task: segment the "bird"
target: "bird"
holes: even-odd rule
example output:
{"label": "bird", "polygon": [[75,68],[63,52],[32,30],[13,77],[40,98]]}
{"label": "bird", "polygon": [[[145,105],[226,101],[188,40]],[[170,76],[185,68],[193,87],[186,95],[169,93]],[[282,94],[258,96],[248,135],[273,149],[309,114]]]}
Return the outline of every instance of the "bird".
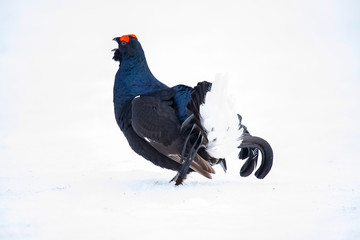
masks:
{"label": "bird", "polygon": [[[273,151],[269,143],[262,138],[250,134],[246,126],[242,124],[242,116],[234,111],[225,88],[228,82],[219,80],[211,82],[205,81],[198,82],[193,88],[182,84],[170,87],[160,81],[152,74],[146,60],[144,51],[135,33],[113,38],[119,46],[113,50],[114,54],[113,60],[120,62],[115,78],[113,92],[113,99],[115,118],[118,125],[133,150],[147,160],[162,168],[176,171],[176,175],[170,181],[177,186],[182,184],[189,173],[196,172],[210,180],[215,172],[213,166],[218,164],[227,172],[226,158],[232,151],[238,151],[238,158],[245,161],[240,170],[240,176],[247,177],[256,169],[255,176],[261,180],[269,173],[273,164]],[[260,158],[262,163],[257,169],[257,163]]]}

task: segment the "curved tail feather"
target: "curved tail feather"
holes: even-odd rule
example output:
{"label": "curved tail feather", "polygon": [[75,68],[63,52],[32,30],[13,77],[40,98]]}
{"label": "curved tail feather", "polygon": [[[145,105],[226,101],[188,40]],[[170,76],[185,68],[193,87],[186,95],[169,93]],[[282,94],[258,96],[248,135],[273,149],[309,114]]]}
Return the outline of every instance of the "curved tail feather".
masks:
{"label": "curved tail feather", "polygon": [[[242,167],[240,171],[240,176],[245,177],[249,176],[254,170],[256,167],[258,159],[258,149],[256,148],[242,148],[239,153],[239,159],[245,160],[243,159],[248,159]],[[244,156],[246,153],[246,157]]]}
{"label": "curved tail feather", "polygon": [[250,134],[246,134],[243,138],[243,140],[239,148],[248,148],[249,152],[248,159],[245,163],[241,169],[240,174],[242,176],[246,176],[250,175],[255,168],[257,164],[258,155],[256,150],[260,150],[262,156],[262,160],[260,166],[256,172],[255,171],[255,176],[260,179],[262,179],[268,174],[272,167],[273,161],[273,152],[271,147],[269,143],[265,140],[259,137],[251,136]]}
{"label": "curved tail feather", "polygon": [[[228,95],[226,89],[226,81],[216,81],[212,83],[206,82],[200,82],[192,91],[190,100],[187,105],[187,113],[191,116],[184,121],[181,127],[182,132],[189,132],[188,138],[192,135],[190,143],[196,145],[196,138],[199,134],[204,137],[203,148],[198,149],[200,156],[212,165],[216,164],[220,164],[226,172],[226,165],[225,158],[230,153],[240,147],[239,159],[246,160],[240,171],[240,175],[244,177],[249,176],[256,168],[259,158],[261,163],[255,174],[257,178],[262,179],[268,174],[272,167],[273,161],[273,152],[271,147],[267,141],[259,137],[251,136],[246,127],[242,123],[242,117],[238,114],[234,114],[235,110],[231,107],[231,99]],[[260,158],[259,150],[262,153]]]}

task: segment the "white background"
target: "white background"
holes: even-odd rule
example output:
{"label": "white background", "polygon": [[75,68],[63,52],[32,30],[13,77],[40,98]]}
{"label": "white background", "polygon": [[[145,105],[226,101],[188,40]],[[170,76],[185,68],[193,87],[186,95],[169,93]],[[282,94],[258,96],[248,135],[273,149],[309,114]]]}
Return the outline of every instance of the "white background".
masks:
{"label": "white background", "polygon": [[[0,239],[163,239],[194,239],[198,237],[212,239],[360,239],[360,145],[360,93],[360,7],[357,1],[104,1],[98,3],[86,1],[0,1]],[[238,175],[242,162],[236,159],[236,153],[228,158],[229,171],[225,175],[218,166],[213,181],[192,173],[182,187],[175,187],[167,182],[176,174],[154,166],[132,152],[114,119],[112,100],[112,86],[119,63],[112,61],[112,49],[118,46],[111,39],[124,34],[136,34],[143,47],[151,70],[158,79],[170,86],[182,83],[191,86],[202,80],[212,81],[217,73],[228,74],[236,107],[251,133],[267,139],[274,149],[274,166],[267,179],[259,180],[254,177],[242,178]]]}

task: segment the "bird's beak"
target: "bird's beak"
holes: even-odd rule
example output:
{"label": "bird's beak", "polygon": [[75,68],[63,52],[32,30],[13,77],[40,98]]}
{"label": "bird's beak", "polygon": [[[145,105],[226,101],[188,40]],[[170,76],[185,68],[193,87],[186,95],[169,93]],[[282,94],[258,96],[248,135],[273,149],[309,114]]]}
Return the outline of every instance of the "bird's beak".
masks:
{"label": "bird's beak", "polygon": [[116,48],[114,49],[110,50],[113,52],[114,52],[119,49]]}
{"label": "bird's beak", "polygon": [[117,42],[118,43],[119,43],[119,39],[121,38],[118,37],[113,38],[112,40]]}

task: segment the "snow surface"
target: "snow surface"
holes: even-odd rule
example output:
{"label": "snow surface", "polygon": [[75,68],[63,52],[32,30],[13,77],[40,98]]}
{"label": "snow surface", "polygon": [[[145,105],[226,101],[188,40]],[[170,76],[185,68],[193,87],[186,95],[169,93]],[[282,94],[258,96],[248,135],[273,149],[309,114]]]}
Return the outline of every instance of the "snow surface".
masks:
{"label": "snow surface", "polygon": [[240,238],[255,239],[335,239],[356,239],[359,235],[359,188],[356,184],[345,185],[330,183],[321,183],[321,179],[315,182],[289,181],[289,178],[282,178],[273,174],[269,179],[261,182],[253,179],[240,179],[236,174],[218,177],[212,181],[208,181],[194,175],[189,178],[183,187],[175,187],[167,182],[174,174],[141,170],[127,171],[99,171],[71,174],[35,174],[25,177],[2,178],[1,201],[1,239],[122,239],[126,238],[137,239],[149,238],[158,239],[178,239],[202,237],[212,239],[236,239]]}
{"label": "snow surface", "polygon": [[[262,239],[360,239],[360,128],[360,72],[360,26],[359,3],[347,1],[220,1],[130,1],[35,1],[0,1],[0,240],[156,239]],[[118,64],[112,61],[112,49],[116,47],[111,38],[131,33],[136,34],[141,42],[153,73],[160,80],[171,86],[181,83],[193,86],[199,81],[212,80],[217,73],[228,74],[230,87],[235,99],[234,105],[251,133],[269,141],[274,151],[274,167],[265,179],[259,180],[252,176],[241,179],[239,172],[242,162],[236,159],[236,152],[228,160],[228,172],[224,174],[220,166],[216,166],[216,174],[211,181],[192,173],[183,186],[177,187],[167,182],[175,176],[174,172],[158,168],[133,153],[115,123],[112,102],[112,86]]]}

